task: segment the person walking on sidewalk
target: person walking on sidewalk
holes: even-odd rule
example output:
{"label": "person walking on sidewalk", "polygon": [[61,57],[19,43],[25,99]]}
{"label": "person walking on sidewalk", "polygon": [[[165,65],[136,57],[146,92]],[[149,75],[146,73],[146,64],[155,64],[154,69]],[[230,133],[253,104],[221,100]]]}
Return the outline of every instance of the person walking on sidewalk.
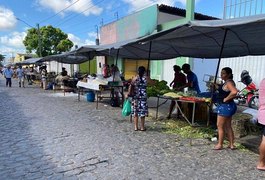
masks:
{"label": "person walking on sidewalk", "polygon": [[42,65],[41,72],[41,83],[40,87],[44,89],[45,91],[47,87],[47,69],[45,68],[47,68],[45,64],[43,67]]}
{"label": "person walking on sidewalk", "polygon": [[17,68],[16,72],[19,82],[19,87],[23,86],[25,89],[24,82],[24,78],[25,74],[23,69],[21,65],[20,65],[18,69]]}
{"label": "person walking on sidewalk", "polygon": [[258,116],[258,120],[259,124],[261,124],[263,129],[262,130],[262,139],[259,148],[259,158],[257,166],[257,169],[260,170],[265,171],[265,77],[261,82],[259,88],[259,105]]}
{"label": "person walking on sidewalk", "polygon": [[12,79],[11,81],[14,72],[13,71],[11,68],[11,66],[7,66],[7,67],[4,71],[3,73],[5,78],[6,78],[6,87],[9,87],[7,86],[11,87],[12,85]]}

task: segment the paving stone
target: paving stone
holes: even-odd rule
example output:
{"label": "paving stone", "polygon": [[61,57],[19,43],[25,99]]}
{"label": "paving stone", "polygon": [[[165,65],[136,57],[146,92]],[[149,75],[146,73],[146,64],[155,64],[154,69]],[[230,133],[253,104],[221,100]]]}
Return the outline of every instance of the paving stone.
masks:
{"label": "paving stone", "polygon": [[[1,111],[0,118],[0,179],[72,179],[124,179],[128,180],[157,179],[238,179],[265,179],[265,174],[254,169],[259,155],[249,151],[231,151],[227,149],[220,151],[212,151],[214,144],[206,140],[194,139],[191,146],[189,139],[184,139],[176,135],[165,134],[150,127],[153,123],[151,118],[146,118],[147,132],[133,132],[133,123],[130,123],[129,118],[121,117],[121,108],[115,108],[99,103],[99,109],[95,108],[96,104],[87,102],[83,99],[77,102],[77,97],[67,93],[64,97],[61,92],[45,91],[34,85],[23,88],[14,87],[10,89],[4,87],[4,79],[0,76],[0,107]],[[155,110],[150,109],[153,115]],[[18,80],[14,79],[14,84]]]}

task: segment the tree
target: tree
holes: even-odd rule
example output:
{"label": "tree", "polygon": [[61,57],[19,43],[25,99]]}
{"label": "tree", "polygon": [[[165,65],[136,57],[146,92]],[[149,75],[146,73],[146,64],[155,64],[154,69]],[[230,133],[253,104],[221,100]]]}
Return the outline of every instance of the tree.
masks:
{"label": "tree", "polygon": [[4,60],[5,59],[5,55],[0,54],[0,67],[4,66],[3,65],[3,63],[2,63]]}
{"label": "tree", "polygon": [[5,56],[5,55],[0,54],[0,62],[2,62],[4,60]]}
{"label": "tree", "polygon": [[[34,51],[40,56],[45,56],[50,55],[57,54],[68,51],[74,46],[73,42],[68,39],[68,35],[63,32],[58,28],[55,28],[49,25],[50,26],[44,26],[39,29],[39,33],[37,28],[32,28],[27,31],[27,34],[23,42],[25,46],[28,53],[32,53],[32,51]],[[41,41],[41,45],[40,47],[39,40]]]}

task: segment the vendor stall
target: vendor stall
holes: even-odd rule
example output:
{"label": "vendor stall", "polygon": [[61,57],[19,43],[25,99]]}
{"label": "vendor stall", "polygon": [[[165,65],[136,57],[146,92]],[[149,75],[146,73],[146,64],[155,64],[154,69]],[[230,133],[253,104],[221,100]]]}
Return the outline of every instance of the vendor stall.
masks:
{"label": "vendor stall", "polygon": [[159,104],[161,99],[167,100],[165,101],[171,100],[182,103],[182,108],[180,107],[178,103],[176,103],[176,107],[182,116],[190,125],[194,126],[198,126],[198,119],[199,117],[200,121],[204,120],[208,121],[205,123],[209,124],[209,120],[210,116],[209,117],[210,111],[210,107],[211,103],[209,98],[203,98],[191,96],[190,97],[186,96],[178,95],[178,94],[171,96],[175,93],[169,93],[171,94],[170,96],[166,94],[164,95],[159,95],[157,96],[156,115],[156,119],[158,116],[158,111],[160,106],[164,104],[164,103]]}
{"label": "vendor stall", "polygon": [[124,96],[123,91],[124,93],[123,85],[119,82],[110,82],[102,80],[96,79],[92,79],[88,80],[86,81],[88,82],[78,81],[77,85],[78,89],[78,99],[80,102],[80,93],[81,95],[84,91],[84,89],[87,89],[95,92],[96,96],[96,107],[98,110],[98,104],[100,100],[105,99],[110,99],[110,102],[112,106],[116,107],[121,105],[122,107],[124,100]]}

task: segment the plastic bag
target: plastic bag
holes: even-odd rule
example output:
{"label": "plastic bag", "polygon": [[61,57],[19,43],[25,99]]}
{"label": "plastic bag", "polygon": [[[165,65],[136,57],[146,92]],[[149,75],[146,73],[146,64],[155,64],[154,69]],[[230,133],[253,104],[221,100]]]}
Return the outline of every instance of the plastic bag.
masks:
{"label": "plastic bag", "polygon": [[126,99],[123,105],[122,114],[122,116],[126,117],[124,116],[129,116],[131,113],[131,102],[127,99]]}

